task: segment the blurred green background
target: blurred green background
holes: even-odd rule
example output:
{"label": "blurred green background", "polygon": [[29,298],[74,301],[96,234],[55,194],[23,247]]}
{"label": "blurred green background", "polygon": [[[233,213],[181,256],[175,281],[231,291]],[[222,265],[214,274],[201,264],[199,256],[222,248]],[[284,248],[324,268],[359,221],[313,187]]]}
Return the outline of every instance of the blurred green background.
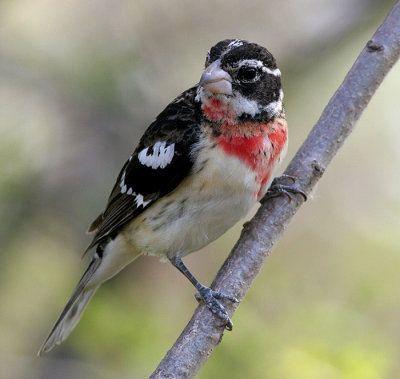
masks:
{"label": "blurred green background", "polygon": [[[34,356],[87,265],[79,259],[90,239],[84,232],[90,222],[101,211],[122,164],[130,154],[147,125],[176,96],[199,80],[207,50],[220,39],[241,37],[268,47],[275,55],[282,72],[291,143],[285,164],[294,154],[351,65],[395,1],[364,0],[212,1],[85,1],[14,0],[0,2],[0,378],[147,378],[186,324],[196,306],[191,284],[169,264],[162,264],[155,258],[141,258],[99,290],[76,329],[64,344],[41,359]],[[302,207],[233,318],[235,325],[233,332],[227,333],[197,377],[202,378],[400,378],[400,141],[400,67],[396,66],[385,80],[348,141],[328,169],[312,198]],[[185,260],[202,283],[209,284],[240,233],[241,223],[213,244]]]}

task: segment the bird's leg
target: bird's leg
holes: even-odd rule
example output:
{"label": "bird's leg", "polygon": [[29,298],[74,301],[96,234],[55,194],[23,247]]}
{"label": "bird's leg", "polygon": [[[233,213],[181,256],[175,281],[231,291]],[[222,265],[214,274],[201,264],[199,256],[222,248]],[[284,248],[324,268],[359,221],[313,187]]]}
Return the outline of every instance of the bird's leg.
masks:
{"label": "bird's leg", "polygon": [[291,199],[292,194],[299,194],[303,197],[305,202],[307,199],[307,195],[301,190],[297,188],[293,185],[286,185],[279,182],[289,179],[295,184],[296,178],[292,176],[283,174],[282,176],[274,178],[266,194],[261,200],[262,203],[270,198],[279,196],[283,193]]}
{"label": "bird's leg", "polygon": [[227,312],[223,306],[218,300],[227,299],[233,302],[238,302],[238,300],[234,297],[223,294],[213,290],[201,284],[193,275],[184,264],[180,257],[173,257],[169,258],[171,263],[180,271],[184,274],[195,287],[199,291],[196,295],[196,299],[203,300],[209,309],[214,313],[221,319],[223,320],[228,330],[232,330],[233,324],[229,317]]}

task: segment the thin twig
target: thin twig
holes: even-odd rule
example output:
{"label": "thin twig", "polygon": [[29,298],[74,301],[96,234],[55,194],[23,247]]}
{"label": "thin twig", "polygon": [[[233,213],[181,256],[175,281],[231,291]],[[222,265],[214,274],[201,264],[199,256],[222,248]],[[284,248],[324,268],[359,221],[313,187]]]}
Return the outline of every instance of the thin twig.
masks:
{"label": "thin twig", "polygon": [[[399,0],[363,50],[340,86],[326,107],[317,123],[287,168],[285,174],[299,178],[295,184],[308,195],[328,165],[353,129],[357,121],[381,82],[399,57],[400,53],[400,0]],[[285,196],[269,199],[263,203],[254,217],[244,228],[240,238],[213,281],[212,288],[242,300],[269,255],[292,218],[304,201],[302,196],[296,195],[291,201]],[[221,340],[224,330],[218,318],[212,315],[204,305],[200,304],[187,326],[151,376],[151,378],[193,378],[201,367],[207,360],[212,351]],[[231,316],[238,307],[235,303],[223,303]]]}

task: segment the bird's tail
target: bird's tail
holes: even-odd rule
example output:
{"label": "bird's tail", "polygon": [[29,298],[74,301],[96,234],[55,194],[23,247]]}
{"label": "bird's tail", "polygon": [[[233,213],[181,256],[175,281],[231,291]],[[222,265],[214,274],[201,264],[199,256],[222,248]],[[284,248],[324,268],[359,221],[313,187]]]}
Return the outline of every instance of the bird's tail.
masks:
{"label": "bird's tail", "polygon": [[68,302],[64,308],[51,331],[38,352],[38,355],[48,352],[57,345],[61,344],[69,335],[79,321],[86,306],[99,287],[101,283],[96,283],[95,285],[91,285],[90,281],[99,266],[101,262],[101,258],[97,257],[92,259],[91,263],[81,279]]}

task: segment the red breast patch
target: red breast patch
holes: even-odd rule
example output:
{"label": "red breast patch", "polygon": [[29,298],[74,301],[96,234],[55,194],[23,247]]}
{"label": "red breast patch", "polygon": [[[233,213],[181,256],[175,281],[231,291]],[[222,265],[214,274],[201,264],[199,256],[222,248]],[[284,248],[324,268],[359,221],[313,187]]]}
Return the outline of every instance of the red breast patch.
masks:
{"label": "red breast patch", "polygon": [[[228,155],[236,157],[257,173],[257,181],[260,186],[256,194],[257,199],[264,193],[265,185],[269,180],[276,161],[279,157],[287,141],[287,123],[280,120],[265,124],[244,126],[243,125],[237,126],[230,125],[225,127],[226,132],[220,135],[217,139],[218,146]],[[245,127],[248,133],[243,132]]]}

